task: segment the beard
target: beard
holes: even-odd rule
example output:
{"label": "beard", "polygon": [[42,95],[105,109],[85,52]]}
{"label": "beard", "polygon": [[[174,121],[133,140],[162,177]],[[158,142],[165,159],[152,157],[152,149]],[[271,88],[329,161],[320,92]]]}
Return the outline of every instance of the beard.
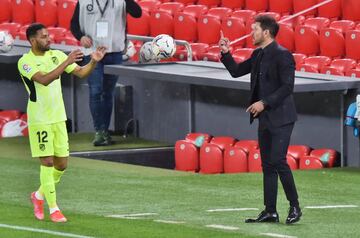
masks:
{"label": "beard", "polygon": [[39,50],[44,52],[50,50],[50,45],[46,46],[48,45],[38,45],[38,48]]}
{"label": "beard", "polygon": [[254,46],[259,46],[264,42],[264,38],[265,37],[261,36],[262,37],[256,40],[253,38],[253,42]]}

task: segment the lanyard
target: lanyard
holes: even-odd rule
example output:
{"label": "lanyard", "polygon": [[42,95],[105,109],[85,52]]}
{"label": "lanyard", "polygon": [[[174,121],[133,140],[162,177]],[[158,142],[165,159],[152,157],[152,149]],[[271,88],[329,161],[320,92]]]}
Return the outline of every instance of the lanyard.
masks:
{"label": "lanyard", "polygon": [[101,14],[102,19],[103,17],[105,12],[108,6],[108,4],[109,0],[106,0],[106,2],[104,8],[102,9],[100,5],[99,0],[96,0],[96,2]]}

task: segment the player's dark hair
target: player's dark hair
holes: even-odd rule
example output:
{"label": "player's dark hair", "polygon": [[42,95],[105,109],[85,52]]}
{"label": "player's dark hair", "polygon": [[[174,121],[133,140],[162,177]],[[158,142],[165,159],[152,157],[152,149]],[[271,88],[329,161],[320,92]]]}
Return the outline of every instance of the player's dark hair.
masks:
{"label": "player's dark hair", "polygon": [[276,36],[279,30],[279,26],[275,19],[272,17],[268,15],[260,15],[255,18],[255,22],[261,23],[260,24],[260,26],[264,32],[264,30],[269,30],[270,36],[274,39]]}
{"label": "player's dark hair", "polygon": [[38,31],[42,29],[46,28],[43,24],[39,23],[35,23],[31,24],[27,29],[26,32],[26,36],[29,41],[30,41],[30,38],[36,36],[37,32]]}

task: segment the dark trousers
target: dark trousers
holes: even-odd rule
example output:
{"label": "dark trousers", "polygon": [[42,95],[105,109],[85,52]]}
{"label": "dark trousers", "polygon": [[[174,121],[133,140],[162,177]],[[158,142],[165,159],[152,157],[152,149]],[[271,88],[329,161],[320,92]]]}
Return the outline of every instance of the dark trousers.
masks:
{"label": "dark trousers", "polygon": [[292,173],[286,161],[286,157],[291,135],[294,125],[293,123],[280,127],[275,128],[271,126],[264,125],[260,119],[258,134],[259,143],[262,163],[263,175],[264,205],[268,212],[276,212],[276,207],[278,184],[278,177],[279,177],[286,195],[287,199],[290,203],[290,206],[299,206],[297,191]]}

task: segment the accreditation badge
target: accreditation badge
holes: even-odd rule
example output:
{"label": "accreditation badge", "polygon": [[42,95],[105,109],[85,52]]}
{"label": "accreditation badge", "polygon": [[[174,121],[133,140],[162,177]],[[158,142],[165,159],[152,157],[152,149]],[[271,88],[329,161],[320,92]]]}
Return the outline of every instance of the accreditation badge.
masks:
{"label": "accreditation badge", "polygon": [[99,38],[107,38],[109,35],[109,23],[108,21],[100,20],[102,21],[97,21],[96,24],[96,37]]}

